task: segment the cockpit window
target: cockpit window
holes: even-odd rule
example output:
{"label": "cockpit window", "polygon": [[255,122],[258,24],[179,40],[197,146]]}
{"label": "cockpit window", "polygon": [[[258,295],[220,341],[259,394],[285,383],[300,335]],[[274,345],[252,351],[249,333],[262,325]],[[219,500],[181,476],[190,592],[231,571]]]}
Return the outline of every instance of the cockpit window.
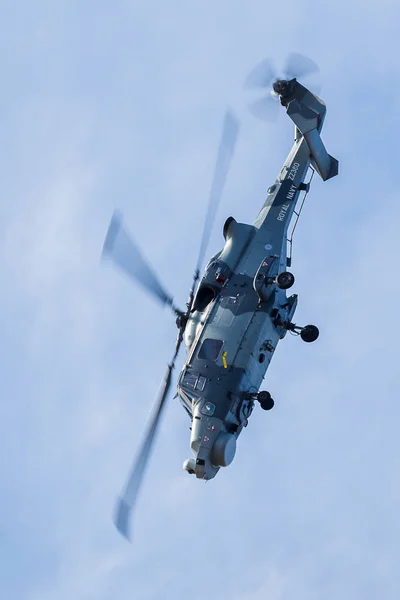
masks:
{"label": "cockpit window", "polygon": [[221,349],[223,345],[223,341],[209,338],[206,338],[203,342],[199,351],[198,356],[199,359],[216,361],[220,353]]}
{"label": "cockpit window", "polygon": [[183,381],[182,383],[186,385],[187,386],[194,388],[196,384],[198,378],[198,374],[190,372],[186,372],[184,376]]}
{"label": "cockpit window", "polygon": [[199,375],[197,382],[196,387],[199,391],[203,391],[204,390],[207,379],[207,378],[201,375]]}
{"label": "cockpit window", "polygon": [[183,385],[187,386],[200,391],[204,390],[207,380],[205,376],[194,373],[188,370],[184,375],[182,382]]}

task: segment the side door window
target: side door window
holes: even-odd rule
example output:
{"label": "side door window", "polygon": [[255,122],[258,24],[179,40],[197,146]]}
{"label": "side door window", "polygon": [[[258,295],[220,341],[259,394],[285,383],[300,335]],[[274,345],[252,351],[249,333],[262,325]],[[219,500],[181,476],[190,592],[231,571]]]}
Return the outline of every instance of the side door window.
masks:
{"label": "side door window", "polygon": [[223,341],[218,339],[206,338],[203,342],[198,353],[198,357],[199,359],[215,361],[218,359],[221,350],[223,345]]}

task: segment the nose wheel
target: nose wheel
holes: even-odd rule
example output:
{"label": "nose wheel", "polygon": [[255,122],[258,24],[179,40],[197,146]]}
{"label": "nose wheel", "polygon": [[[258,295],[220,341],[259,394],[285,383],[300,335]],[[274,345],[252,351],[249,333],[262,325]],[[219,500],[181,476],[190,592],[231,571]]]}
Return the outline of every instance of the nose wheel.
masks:
{"label": "nose wheel", "polygon": [[257,394],[257,399],[260,404],[261,408],[264,410],[271,410],[274,406],[274,401],[272,398],[270,393],[266,391],[262,391]]}

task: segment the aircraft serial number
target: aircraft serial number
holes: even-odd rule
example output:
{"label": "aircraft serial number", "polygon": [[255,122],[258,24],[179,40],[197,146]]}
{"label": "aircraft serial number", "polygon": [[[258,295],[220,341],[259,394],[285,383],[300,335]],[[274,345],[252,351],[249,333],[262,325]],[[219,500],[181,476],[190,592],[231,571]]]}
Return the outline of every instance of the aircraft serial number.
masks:
{"label": "aircraft serial number", "polygon": [[290,171],[288,175],[288,179],[293,180],[294,180],[300,165],[299,163],[295,162],[292,166]]}

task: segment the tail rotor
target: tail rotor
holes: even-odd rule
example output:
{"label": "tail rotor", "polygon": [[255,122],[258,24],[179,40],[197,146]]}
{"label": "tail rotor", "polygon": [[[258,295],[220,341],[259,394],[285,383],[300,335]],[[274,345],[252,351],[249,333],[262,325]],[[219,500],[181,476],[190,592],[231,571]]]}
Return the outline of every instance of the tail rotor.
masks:
{"label": "tail rotor", "polygon": [[[268,58],[259,63],[249,74],[246,79],[244,85],[245,89],[251,91],[264,91],[264,96],[250,102],[248,106],[251,113],[257,118],[267,121],[275,121],[279,113],[279,100],[289,84],[292,80],[306,77],[318,73],[319,69],[315,62],[309,58],[300,54],[294,53],[290,53],[286,59],[284,67],[281,72],[277,71],[272,60]],[[312,88],[317,94],[316,87],[319,93],[320,86],[313,85]]]}

